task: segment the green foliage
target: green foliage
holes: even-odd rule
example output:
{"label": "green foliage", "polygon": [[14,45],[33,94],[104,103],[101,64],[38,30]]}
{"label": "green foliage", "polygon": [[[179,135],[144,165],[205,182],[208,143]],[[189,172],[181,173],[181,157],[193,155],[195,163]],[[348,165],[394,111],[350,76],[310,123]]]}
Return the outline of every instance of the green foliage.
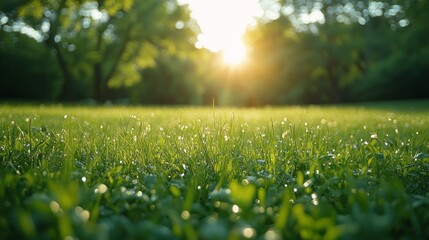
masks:
{"label": "green foliage", "polygon": [[[60,96],[61,100],[73,100],[92,97],[101,102],[106,101],[109,96],[108,88],[130,87],[140,81],[139,71],[145,68],[153,67],[160,51],[166,50],[171,54],[175,54],[176,46],[190,44],[187,40],[195,34],[189,28],[177,29],[175,24],[179,21],[186,23],[189,19],[189,14],[184,7],[173,1],[135,1],[131,0],[85,1],[68,0],[54,1],[31,1],[11,3],[6,12],[0,11],[0,16],[7,16],[7,31],[14,29],[19,25],[23,25],[41,34],[40,45],[54,50],[58,68],[63,76],[63,83]],[[9,45],[12,49],[17,49],[19,45]]]}
{"label": "green foliage", "polygon": [[115,239],[147,237],[151,239],[389,239],[394,238],[427,239],[429,218],[429,187],[428,102],[420,101],[358,106],[324,107],[304,107],[247,109],[169,108],[128,108],[120,107],[92,108],[53,106],[36,106],[0,105],[0,200],[0,238],[7,239],[11,237],[41,239],[75,238],[84,239]]}
{"label": "green foliage", "polygon": [[[213,99],[221,105],[253,106],[291,104],[312,104],[401,99],[428,99],[428,87],[429,33],[427,28],[429,4],[425,0],[372,1],[324,0],[304,1],[272,1],[280,4],[279,17],[275,19],[260,18],[256,25],[249,28],[245,39],[248,50],[248,59],[239,66],[229,66],[222,61],[222,53],[213,53],[205,49],[195,49],[198,27],[186,6],[170,0],[100,0],[96,1],[80,0],[13,0],[0,2],[2,57],[1,68],[6,75],[2,79],[2,98],[18,98],[70,100],[93,99],[100,103],[118,99],[137,104],[212,104]],[[38,31],[38,42],[22,40],[18,43],[9,39],[13,35],[23,38],[18,32]],[[25,72],[15,70],[22,65],[27,66]]]}
{"label": "green foliage", "polygon": [[0,70],[1,74],[0,89],[0,98],[12,99],[43,100],[47,101],[54,100],[58,97],[61,84],[61,75],[57,68],[53,53],[44,48],[33,39],[18,33],[9,33],[1,31],[0,34]]}
{"label": "green foliage", "polygon": [[154,104],[198,104],[202,102],[201,97],[202,88],[205,88],[198,77],[203,77],[194,71],[199,65],[190,57],[183,57],[173,56],[167,53],[162,53],[156,60],[156,68],[144,69],[141,73],[142,81],[137,84],[130,92],[131,92],[132,101],[137,103]]}
{"label": "green foliage", "polygon": [[[427,51],[427,28],[423,27],[428,18],[422,13],[428,9],[428,4],[421,0],[412,5],[409,1],[401,1],[394,4],[386,2],[363,2],[355,3],[348,1],[281,1],[287,13],[280,14],[280,17],[272,21],[261,21],[258,26],[250,31],[246,36],[251,60],[241,71],[248,72],[243,78],[245,82],[239,90],[233,89],[232,95],[237,97],[238,104],[258,105],[294,103],[328,103],[358,101],[421,98],[427,98],[428,94],[422,90],[428,88],[426,72],[423,66],[428,64]],[[313,11],[323,14],[323,21],[308,22],[298,20]],[[381,14],[373,12],[373,4],[379,4]],[[235,77],[234,81],[240,81],[240,77]]]}

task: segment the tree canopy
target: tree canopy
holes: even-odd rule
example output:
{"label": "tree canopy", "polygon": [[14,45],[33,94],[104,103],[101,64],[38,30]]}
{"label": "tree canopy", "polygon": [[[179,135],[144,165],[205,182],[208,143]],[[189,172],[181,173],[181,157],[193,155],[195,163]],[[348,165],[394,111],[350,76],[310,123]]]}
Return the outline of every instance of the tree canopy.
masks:
{"label": "tree canopy", "polygon": [[262,17],[254,27],[249,29],[244,37],[249,50],[247,62],[233,68],[222,63],[221,54],[194,47],[199,29],[197,22],[192,18],[188,7],[173,0],[150,0],[144,1],[122,0],[41,0],[12,0],[0,2],[0,42],[1,98],[72,101],[92,99],[100,103],[110,100],[124,99],[128,102],[150,104],[211,104],[215,98],[219,103],[250,106],[272,104],[331,103],[396,99],[429,98],[428,90],[429,32],[427,27],[429,4],[424,0],[366,1],[334,0],[293,0],[271,1],[276,17]]}

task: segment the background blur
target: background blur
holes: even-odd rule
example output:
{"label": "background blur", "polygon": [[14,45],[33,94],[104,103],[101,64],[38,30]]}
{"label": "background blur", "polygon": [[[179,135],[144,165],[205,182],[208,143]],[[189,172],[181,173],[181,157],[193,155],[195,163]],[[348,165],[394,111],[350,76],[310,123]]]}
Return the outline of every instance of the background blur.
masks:
{"label": "background blur", "polygon": [[[262,13],[244,33],[244,41],[248,55],[240,64],[228,64],[223,60],[221,52],[213,52],[199,45],[197,40],[201,30],[197,19],[193,18],[188,2],[168,0],[99,0],[95,1],[71,0],[0,0],[0,99],[11,101],[71,102],[92,104],[109,102],[127,104],[176,104],[211,105],[214,99],[218,105],[252,106],[291,104],[315,104],[425,98],[429,98],[429,4],[427,0],[385,0],[381,1],[355,0],[260,0]],[[218,12],[219,22],[223,17],[222,12]]]}

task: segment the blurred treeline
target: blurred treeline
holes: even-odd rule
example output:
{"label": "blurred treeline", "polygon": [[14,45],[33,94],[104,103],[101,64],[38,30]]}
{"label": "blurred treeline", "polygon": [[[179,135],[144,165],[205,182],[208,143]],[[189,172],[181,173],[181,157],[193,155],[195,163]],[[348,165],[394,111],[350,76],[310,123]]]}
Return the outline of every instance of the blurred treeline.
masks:
{"label": "blurred treeline", "polygon": [[229,66],[222,61],[221,54],[194,47],[199,30],[186,5],[181,5],[173,0],[92,0],[0,0],[0,98],[48,101],[96,102],[101,103],[108,101],[138,104],[211,104],[214,99],[217,103],[250,106],[274,104],[331,103],[418,98],[429,98],[429,3],[425,0],[356,1],[352,0],[303,0],[263,1],[267,13],[246,33],[245,40],[249,51],[247,60],[240,66]]}

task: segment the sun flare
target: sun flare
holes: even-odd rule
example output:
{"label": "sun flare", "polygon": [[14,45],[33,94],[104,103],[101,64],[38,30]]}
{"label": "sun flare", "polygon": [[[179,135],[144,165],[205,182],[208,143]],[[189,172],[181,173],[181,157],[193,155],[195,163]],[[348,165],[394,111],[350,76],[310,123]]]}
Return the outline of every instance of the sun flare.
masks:
{"label": "sun flare", "polygon": [[241,64],[246,58],[247,57],[246,48],[243,42],[239,42],[233,43],[222,50],[223,58],[224,62],[230,65],[231,65],[235,66]]}
{"label": "sun flare", "polygon": [[205,48],[215,52],[222,52],[224,63],[232,65],[237,65],[243,62],[246,58],[246,48],[242,40],[243,35],[248,27],[256,23],[255,18],[260,17],[263,13],[258,0],[186,0],[188,1],[181,0],[189,4],[191,11],[191,15],[198,23],[201,29],[201,33],[198,37],[196,46],[200,48]]}

